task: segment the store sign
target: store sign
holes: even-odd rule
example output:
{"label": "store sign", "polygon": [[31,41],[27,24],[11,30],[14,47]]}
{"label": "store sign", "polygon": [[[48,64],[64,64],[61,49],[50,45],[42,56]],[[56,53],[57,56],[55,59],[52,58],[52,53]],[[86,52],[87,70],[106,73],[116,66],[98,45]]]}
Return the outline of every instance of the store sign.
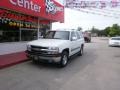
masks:
{"label": "store sign", "polygon": [[52,22],[56,21],[63,22],[64,22],[64,6],[60,4],[54,0],[0,0],[0,8],[6,9],[17,12],[23,14],[32,16],[37,17],[39,17],[43,19],[48,20]]}
{"label": "store sign", "polygon": [[50,0],[46,0],[46,5],[45,3],[46,7],[46,12],[49,13],[54,14],[59,11],[64,11],[64,8],[62,7],[58,7],[54,2]]}
{"label": "store sign", "polygon": [[38,19],[31,16],[19,14],[17,14],[13,12],[8,11],[6,10],[0,9],[0,17],[2,18],[6,18],[20,21],[24,21],[33,22],[37,23],[38,21]]}
{"label": "store sign", "polygon": [[[20,14],[18,14],[14,12],[8,11],[9,10],[0,9],[0,17],[4,22],[5,17],[6,19],[10,19],[18,21],[29,22],[38,23],[38,20],[39,19],[32,16]],[[48,20],[40,20],[39,24],[40,23],[45,24],[47,24],[51,22]]]}
{"label": "store sign", "polygon": [[15,5],[16,6],[22,7],[29,10],[29,9],[36,12],[40,12],[41,6],[37,4],[36,5],[33,1],[29,0],[9,0],[11,4]]}

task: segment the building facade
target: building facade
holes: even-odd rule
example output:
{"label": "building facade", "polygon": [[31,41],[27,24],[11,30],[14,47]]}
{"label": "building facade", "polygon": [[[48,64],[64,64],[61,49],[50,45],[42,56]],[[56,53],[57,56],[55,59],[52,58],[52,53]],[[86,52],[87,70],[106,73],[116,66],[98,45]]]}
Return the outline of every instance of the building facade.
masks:
{"label": "building facade", "polygon": [[0,43],[7,42],[13,42],[24,41],[28,41],[33,40],[39,38],[39,35],[44,34],[46,30],[49,30],[52,22],[64,22],[64,6],[58,2],[57,2],[54,0],[0,0]]}
{"label": "building facade", "polygon": [[14,64],[27,60],[27,58],[25,54],[26,46],[27,41],[38,39],[40,35],[42,35],[48,30],[51,28],[52,22],[64,22],[64,7],[62,3],[61,5],[61,0],[57,1],[58,0],[0,0],[0,69],[11,65]]}

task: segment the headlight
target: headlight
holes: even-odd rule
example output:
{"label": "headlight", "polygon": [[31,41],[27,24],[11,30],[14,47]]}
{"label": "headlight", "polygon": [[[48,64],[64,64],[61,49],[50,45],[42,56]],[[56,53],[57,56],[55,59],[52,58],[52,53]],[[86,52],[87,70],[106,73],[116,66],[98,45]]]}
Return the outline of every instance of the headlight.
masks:
{"label": "headlight", "polygon": [[59,48],[57,47],[49,47],[48,50],[49,50],[48,54],[58,54],[59,52]]}
{"label": "headlight", "polygon": [[27,45],[27,50],[30,51],[31,51],[31,45]]}

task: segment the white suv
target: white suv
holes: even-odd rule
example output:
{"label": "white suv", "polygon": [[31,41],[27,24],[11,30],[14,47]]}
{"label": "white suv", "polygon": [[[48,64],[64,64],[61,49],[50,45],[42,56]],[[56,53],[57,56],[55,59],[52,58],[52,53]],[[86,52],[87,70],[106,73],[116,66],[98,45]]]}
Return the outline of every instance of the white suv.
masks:
{"label": "white suv", "polygon": [[42,61],[42,62],[46,61],[51,62],[59,63],[59,65],[63,67],[67,65],[70,55],[71,56],[77,53],[80,55],[84,54],[83,53],[84,43],[84,39],[81,31],[66,30],[66,31],[57,30],[55,31],[48,31],[48,33],[46,34],[44,38],[38,40],[32,41],[27,44],[27,54],[28,58],[32,59],[34,62],[38,61]]}

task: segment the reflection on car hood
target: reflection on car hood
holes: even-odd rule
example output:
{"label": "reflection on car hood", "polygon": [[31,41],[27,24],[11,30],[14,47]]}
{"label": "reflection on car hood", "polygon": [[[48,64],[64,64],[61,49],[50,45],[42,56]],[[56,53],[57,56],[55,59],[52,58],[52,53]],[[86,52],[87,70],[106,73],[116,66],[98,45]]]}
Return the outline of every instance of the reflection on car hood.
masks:
{"label": "reflection on car hood", "polygon": [[53,47],[52,46],[56,47],[66,42],[67,41],[69,40],[65,40],[55,39],[40,39],[38,40],[32,41],[27,44],[32,45],[38,46],[51,47],[49,46]]}

